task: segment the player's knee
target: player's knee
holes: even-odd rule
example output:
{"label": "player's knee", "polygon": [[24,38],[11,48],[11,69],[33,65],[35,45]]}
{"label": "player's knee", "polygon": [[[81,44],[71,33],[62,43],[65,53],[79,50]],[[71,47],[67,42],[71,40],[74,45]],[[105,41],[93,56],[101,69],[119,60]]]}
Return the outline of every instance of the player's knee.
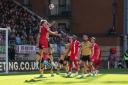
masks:
{"label": "player's knee", "polygon": [[80,68],[84,68],[85,66],[86,65],[82,62],[80,65]]}
{"label": "player's knee", "polygon": [[60,69],[60,66],[57,66],[57,69]]}
{"label": "player's knee", "polygon": [[62,65],[66,66],[68,64],[65,63]]}
{"label": "player's knee", "polygon": [[42,55],[38,52],[36,52],[37,56],[41,56]]}
{"label": "player's knee", "polygon": [[69,64],[72,64],[72,61],[69,61]]}

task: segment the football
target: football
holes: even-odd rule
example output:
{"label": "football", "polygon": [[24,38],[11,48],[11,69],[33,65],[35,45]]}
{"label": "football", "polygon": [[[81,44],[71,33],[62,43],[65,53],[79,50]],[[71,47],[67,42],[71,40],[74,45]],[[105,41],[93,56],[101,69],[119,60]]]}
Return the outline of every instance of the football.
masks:
{"label": "football", "polygon": [[54,4],[50,4],[49,7],[50,10],[54,9],[55,5],[54,7]]}

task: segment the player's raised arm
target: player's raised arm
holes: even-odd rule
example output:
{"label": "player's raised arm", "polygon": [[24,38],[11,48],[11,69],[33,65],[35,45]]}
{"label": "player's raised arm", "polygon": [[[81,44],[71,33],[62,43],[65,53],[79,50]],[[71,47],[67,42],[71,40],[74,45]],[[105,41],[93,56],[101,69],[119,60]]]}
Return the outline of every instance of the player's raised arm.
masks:
{"label": "player's raised arm", "polygon": [[[40,35],[41,31],[41,28],[39,26],[39,31],[37,35],[36,42],[36,46],[40,45],[39,44]],[[41,22],[40,25],[41,27]]]}
{"label": "player's raised arm", "polygon": [[38,47],[39,43],[40,33],[38,33],[36,40],[36,44]]}
{"label": "player's raised arm", "polygon": [[53,35],[58,36],[59,36],[58,32],[56,31],[54,32],[49,29],[48,28],[48,32]]}
{"label": "player's raised arm", "polygon": [[56,22],[54,20],[52,23],[48,23],[49,28],[50,27],[53,26]]}
{"label": "player's raised arm", "polygon": [[56,22],[54,20],[51,24],[46,21],[48,20],[45,20],[45,23],[48,23],[46,24],[44,24],[44,26],[51,35],[60,36],[60,33],[59,35],[57,31],[54,32],[50,30],[50,27],[54,25]]}

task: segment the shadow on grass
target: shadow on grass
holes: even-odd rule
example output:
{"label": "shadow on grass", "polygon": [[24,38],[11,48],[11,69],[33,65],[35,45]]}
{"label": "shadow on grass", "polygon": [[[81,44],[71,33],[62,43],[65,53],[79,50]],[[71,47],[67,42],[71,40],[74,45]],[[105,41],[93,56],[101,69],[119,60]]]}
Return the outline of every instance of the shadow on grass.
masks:
{"label": "shadow on grass", "polygon": [[128,69],[101,69],[100,72],[102,74],[128,74]]}
{"label": "shadow on grass", "polygon": [[33,83],[38,82],[43,80],[40,79],[29,79],[31,80],[26,80],[23,82],[28,83]]}
{"label": "shadow on grass", "polygon": [[102,77],[106,75],[99,75],[95,77],[88,77],[81,79],[77,79],[79,80],[83,80],[81,81],[69,81],[65,82],[67,81],[61,82],[56,81],[52,82],[54,81],[50,82],[46,82],[45,84],[49,84],[47,85],[52,84],[53,85],[53,84],[57,85],[62,84],[69,84],[82,83],[87,83],[92,82],[92,81]]}
{"label": "shadow on grass", "polygon": [[29,80],[26,80],[23,82],[28,83],[36,83],[37,82],[49,80],[47,77],[41,77],[43,78],[35,77]]}
{"label": "shadow on grass", "polygon": [[127,84],[128,85],[128,81],[106,81],[102,83],[109,84]]}
{"label": "shadow on grass", "polygon": [[[106,69],[101,69],[100,72],[102,74],[128,74],[128,69],[108,69],[110,70]],[[35,71],[31,72],[11,72],[8,74],[0,74],[0,76],[6,76],[19,75],[27,75],[40,74],[38,71]],[[46,71],[45,74],[49,74],[49,71]],[[63,71],[62,70],[62,72],[63,72]],[[80,73],[81,73],[81,72],[80,71]]]}

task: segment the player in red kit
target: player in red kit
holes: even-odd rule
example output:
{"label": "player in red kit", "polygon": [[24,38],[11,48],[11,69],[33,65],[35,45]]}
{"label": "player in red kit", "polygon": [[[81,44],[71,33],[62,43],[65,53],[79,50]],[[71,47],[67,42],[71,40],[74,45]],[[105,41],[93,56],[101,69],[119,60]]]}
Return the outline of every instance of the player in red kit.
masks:
{"label": "player in red kit", "polygon": [[72,72],[73,63],[74,63],[76,71],[76,75],[78,75],[78,62],[79,48],[80,42],[78,41],[76,36],[74,34],[72,41],[71,39],[70,47],[70,51],[69,64],[69,70],[68,77],[70,77]]}
{"label": "player in red kit", "polygon": [[91,38],[92,48],[92,54],[91,55],[92,63],[94,67],[94,72],[97,73],[98,71],[99,66],[101,61],[100,62],[101,54],[100,47],[99,46],[96,42],[96,41],[95,37],[93,37]]}
{"label": "player in red kit", "polygon": [[[48,41],[49,35],[50,34],[58,36],[60,35],[56,32],[52,32],[50,29],[50,28],[53,24],[54,23],[50,24],[46,21],[48,20],[41,20],[39,32],[37,40],[37,46],[39,47],[39,51],[38,55],[36,59],[36,62],[40,62],[39,61],[43,62],[44,60],[44,62],[48,61],[49,53],[49,45]],[[40,72],[42,73],[44,69],[44,66],[45,65],[40,65],[43,66],[43,67],[40,68]],[[41,76],[42,78],[42,75]]]}
{"label": "player in red kit", "polygon": [[39,46],[39,52],[36,54],[38,55],[36,59],[36,63],[37,62],[43,57],[42,54],[47,53],[48,53],[48,41],[49,33],[54,35],[58,35],[57,32],[52,32],[49,27],[51,27],[55,22],[51,24],[48,23],[47,20],[41,20],[40,25],[39,33],[37,37],[37,44],[36,44],[38,48]]}

